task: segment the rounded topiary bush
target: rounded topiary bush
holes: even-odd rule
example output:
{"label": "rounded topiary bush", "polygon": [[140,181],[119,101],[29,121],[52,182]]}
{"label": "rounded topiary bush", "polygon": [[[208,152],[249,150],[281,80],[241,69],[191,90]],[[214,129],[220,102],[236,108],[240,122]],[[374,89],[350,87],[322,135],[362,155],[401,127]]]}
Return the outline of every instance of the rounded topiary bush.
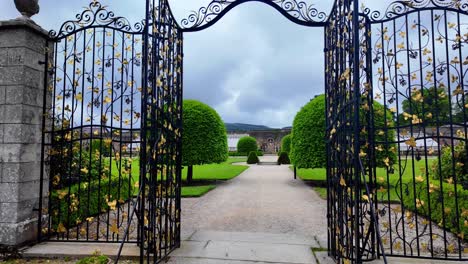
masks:
{"label": "rounded topiary bush", "polygon": [[291,144],[290,157],[294,165],[299,168],[321,168],[326,166],[326,154],[325,135],[326,131],[325,124],[325,95],[319,95],[304,106],[297,114],[293,122],[293,126],[291,134]]}
{"label": "rounded topiary bush", "polygon": [[[220,163],[226,161],[228,157],[228,149],[226,129],[224,123],[218,113],[212,108],[205,104],[195,100],[184,100],[183,104],[183,108],[182,159],[183,165],[188,166],[216,163]],[[191,182],[191,176],[192,168],[189,166],[189,174],[186,179]]]}
{"label": "rounded topiary bush", "polygon": [[282,138],[281,145],[281,151],[284,152],[290,153],[291,147],[291,134],[288,134]]}
{"label": "rounded topiary bush", "polygon": [[[321,168],[326,167],[326,144],[325,140],[326,132],[325,95],[319,95],[304,106],[297,114],[294,120],[291,136],[291,150],[289,155],[292,162],[297,168]],[[389,130],[385,133],[382,132],[385,127],[394,127],[392,116],[389,110],[385,111],[385,106],[375,101],[373,103],[373,115],[375,130],[374,138],[376,142],[390,142],[395,140],[396,136],[394,130]],[[396,153],[390,149],[396,149],[394,143],[385,145],[380,143],[375,145],[380,150],[375,153],[377,166],[384,167],[386,158],[389,158],[389,163],[392,164],[396,161]],[[362,109],[360,113],[360,119],[364,121],[365,113]]]}
{"label": "rounded topiary bush", "polygon": [[255,164],[259,162],[259,159],[257,155],[256,151],[251,151],[248,156],[247,163],[248,164]]}
{"label": "rounded topiary bush", "polygon": [[249,153],[252,151],[256,152],[258,148],[256,139],[252,137],[248,136],[240,138],[237,144],[237,152],[242,153],[248,154]]}
{"label": "rounded topiary bush", "polygon": [[279,156],[278,161],[277,160],[278,165],[285,164],[289,164],[291,163],[289,157],[288,153],[284,151],[282,151]]}

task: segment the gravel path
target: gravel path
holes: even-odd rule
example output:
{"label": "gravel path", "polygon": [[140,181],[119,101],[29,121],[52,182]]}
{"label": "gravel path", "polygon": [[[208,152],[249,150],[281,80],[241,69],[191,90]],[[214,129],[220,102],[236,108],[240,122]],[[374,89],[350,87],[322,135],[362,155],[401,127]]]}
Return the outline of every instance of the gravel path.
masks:
{"label": "gravel path", "polygon": [[309,237],[317,237],[322,247],[326,247],[326,201],[322,200],[312,189],[299,180],[294,180],[292,171],[286,166],[266,166],[252,165],[249,169],[234,179],[226,182],[204,196],[196,199],[182,199],[182,240],[197,230],[229,231],[236,232],[256,232],[299,235]]}

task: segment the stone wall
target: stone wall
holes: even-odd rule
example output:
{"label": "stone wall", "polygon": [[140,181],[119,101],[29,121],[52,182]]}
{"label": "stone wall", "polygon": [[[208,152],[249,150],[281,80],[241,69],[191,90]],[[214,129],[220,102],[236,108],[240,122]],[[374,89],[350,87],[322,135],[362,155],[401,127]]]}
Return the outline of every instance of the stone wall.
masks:
{"label": "stone wall", "polygon": [[[44,76],[45,66],[38,62],[45,62],[45,57],[47,33],[33,22],[23,19],[0,21],[0,244],[9,245],[22,245],[37,238],[37,228],[39,200],[39,192],[41,172],[41,152],[43,112]],[[45,188],[44,193],[48,192]]]}
{"label": "stone wall", "polygon": [[291,133],[291,129],[272,129],[274,130],[258,131],[252,131],[248,132],[250,136],[255,138],[257,139],[257,143],[260,149],[266,154],[275,154],[280,150],[281,146],[281,141],[283,137]]}

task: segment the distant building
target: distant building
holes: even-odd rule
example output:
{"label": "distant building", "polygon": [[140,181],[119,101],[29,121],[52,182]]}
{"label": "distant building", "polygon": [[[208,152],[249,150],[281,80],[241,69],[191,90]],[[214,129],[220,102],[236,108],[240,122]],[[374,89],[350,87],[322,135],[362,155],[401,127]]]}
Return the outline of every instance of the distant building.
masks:
{"label": "distant building", "polygon": [[228,139],[228,143],[229,151],[237,151],[237,144],[241,137],[249,136],[249,134],[243,134],[232,132],[234,133],[228,133],[227,137]]}
{"label": "distant building", "polygon": [[291,128],[284,128],[282,129],[277,129],[261,130],[242,132],[228,132],[228,145],[230,151],[237,151],[237,143],[239,139],[245,136],[249,136],[253,137],[257,140],[258,148],[266,154],[276,154],[280,150],[281,146],[281,141],[283,137],[291,133]]}

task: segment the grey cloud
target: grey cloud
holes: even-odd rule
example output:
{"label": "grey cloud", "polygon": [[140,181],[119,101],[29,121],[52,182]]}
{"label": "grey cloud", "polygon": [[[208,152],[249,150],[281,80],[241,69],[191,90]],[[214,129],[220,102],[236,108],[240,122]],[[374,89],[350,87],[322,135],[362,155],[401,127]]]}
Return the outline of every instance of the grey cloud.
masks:
{"label": "grey cloud", "polygon": [[[184,97],[198,99],[214,107],[227,122],[245,122],[280,127],[291,125],[296,112],[315,95],[324,92],[323,29],[314,29],[297,25],[288,20],[273,8],[257,2],[250,2],[233,9],[214,26],[202,32],[185,34],[184,43],[185,56],[184,61]],[[89,4],[88,0],[75,1],[41,0],[41,13],[34,17],[35,21],[46,29],[56,29],[66,20],[75,18],[75,13],[81,13],[83,7]],[[144,1],[112,0],[101,0],[109,9],[114,11],[116,16],[125,16],[133,23],[140,21],[144,18]],[[169,0],[178,22],[192,11],[208,4],[211,0]],[[11,1],[2,0],[0,11],[0,20],[19,16]],[[308,3],[313,3],[318,10],[328,12],[333,4],[333,0],[323,1],[304,0]],[[382,6],[382,1],[366,1],[375,6]]]}

